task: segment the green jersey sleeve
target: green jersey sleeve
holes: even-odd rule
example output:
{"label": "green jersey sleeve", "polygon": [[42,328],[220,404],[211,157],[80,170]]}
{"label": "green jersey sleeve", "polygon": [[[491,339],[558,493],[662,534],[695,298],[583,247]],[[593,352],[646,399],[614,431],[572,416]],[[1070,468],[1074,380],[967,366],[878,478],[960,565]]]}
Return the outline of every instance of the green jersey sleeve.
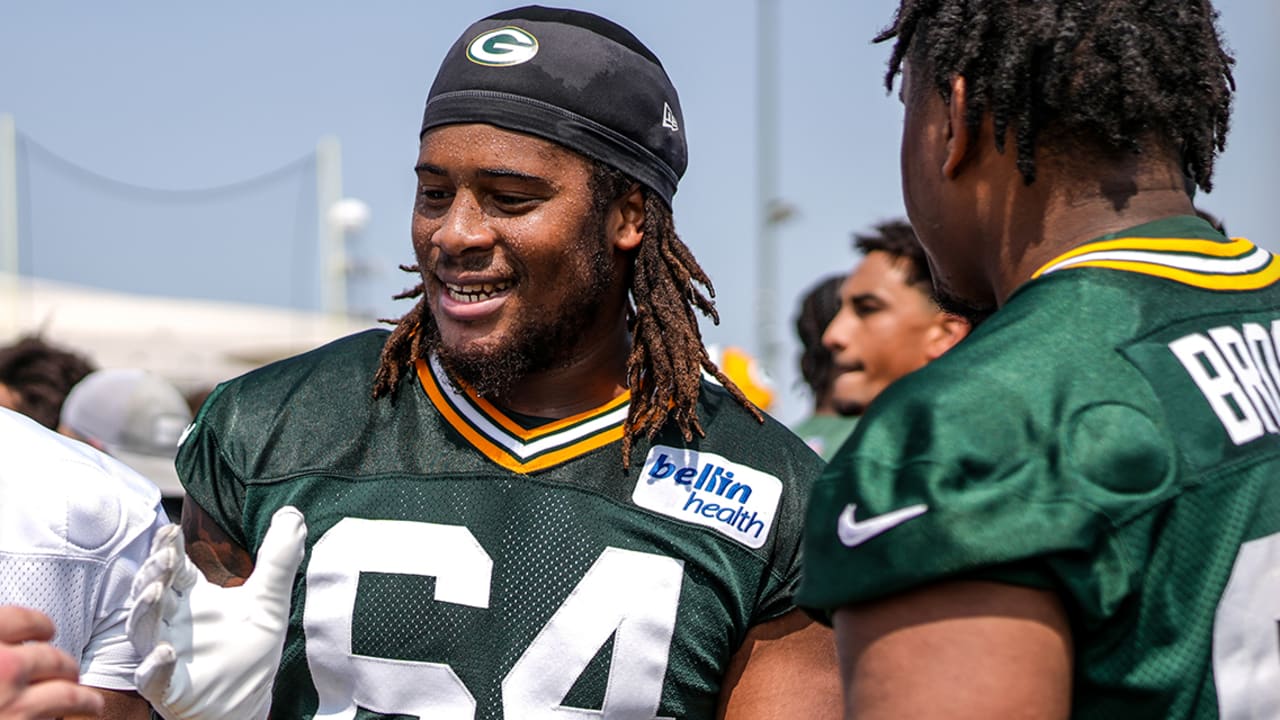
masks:
{"label": "green jersey sleeve", "polygon": [[946,578],[977,577],[1058,590],[1086,615],[1104,617],[1140,582],[1142,548],[1126,547],[1138,534],[1121,539],[1119,529],[1167,495],[1173,478],[1168,441],[1161,429],[1140,408],[1118,403],[1085,404],[1070,410],[1058,421],[1045,420],[1063,412],[1062,399],[1025,393],[992,377],[988,383],[954,383],[946,366],[931,367],[891,388],[892,397],[862,423],[855,436],[829,464],[814,489],[808,513],[805,576],[799,602],[825,613],[846,604],[873,599]]}
{"label": "green jersey sleeve", "polygon": [[245,496],[245,485],[243,479],[229,460],[220,441],[218,429],[230,410],[231,399],[224,394],[227,384],[221,384],[210,394],[182,442],[175,462],[180,479],[188,495],[188,501],[195,503],[244,549],[250,547],[242,521]]}

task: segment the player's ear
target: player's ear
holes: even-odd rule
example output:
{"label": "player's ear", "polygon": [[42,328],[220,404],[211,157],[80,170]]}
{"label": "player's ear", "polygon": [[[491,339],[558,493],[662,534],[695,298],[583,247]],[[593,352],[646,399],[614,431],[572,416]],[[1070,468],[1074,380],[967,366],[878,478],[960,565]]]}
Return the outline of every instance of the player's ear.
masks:
{"label": "player's ear", "polygon": [[938,312],[934,325],[934,330],[931,334],[926,347],[927,357],[932,361],[943,355],[967,336],[972,329],[971,323],[960,316],[945,312]]}
{"label": "player's ear", "polygon": [[613,244],[620,251],[627,252],[635,249],[642,239],[644,219],[644,191],[639,184],[634,184],[627,192],[614,202],[608,217]]}
{"label": "player's ear", "polygon": [[953,180],[958,174],[970,149],[972,131],[966,122],[967,100],[965,78],[961,75],[954,75],[951,80],[951,96],[948,104],[947,149],[942,169],[943,176]]}

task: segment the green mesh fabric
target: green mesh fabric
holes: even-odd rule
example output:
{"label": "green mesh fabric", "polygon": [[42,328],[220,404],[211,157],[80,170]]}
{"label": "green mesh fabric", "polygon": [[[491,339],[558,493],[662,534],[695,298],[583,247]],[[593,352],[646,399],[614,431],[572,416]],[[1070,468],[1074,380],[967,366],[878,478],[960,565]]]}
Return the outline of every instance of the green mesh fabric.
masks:
{"label": "green mesh fabric", "polygon": [[[1060,595],[1071,619],[1075,654],[1073,715],[1080,718],[1203,718],[1230,717],[1280,717],[1280,607],[1280,427],[1263,428],[1267,395],[1280,395],[1280,374],[1273,348],[1256,347],[1258,433],[1237,444],[1210,402],[1212,397],[1245,400],[1247,381],[1229,371],[1198,384],[1171,348],[1183,338],[1210,343],[1250,328],[1280,329],[1280,287],[1273,283],[1248,291],[1219,291],[1133,272],[1081,267],[1059,271],[1024,285],[990,321],[948,355],[893,387],[876,403],[815,486],[808,521],[800,602],[821,612],[947,578],[979,578],[1052,589]],[[852,548],[838,540],[839,515],[852,502],[860,520],[922,503],[928,510]],[[1180,219],[1143,226],[1129,236],[1215,238],[1206,224]],[[1205,357],[1193,356],[1207,377],[1217,373]]]}
{"label": "green mesh fabric", "polygon": [[[687,444],[781,478],[784,489],[776,520],[763,545],[753,549],[716,531],[638,507],[632,500],[650,444],[637,445],[630,470],[623,470],[617,441],[544,470],[520,475],[484,457],[441,416],[415,377],[407,378],[391,399],[370,400],[369,385],[386,332],[369,332],[259,371],[220,387],[207,403],[179,454],[178,468],[192,500],[251,551],[256,550],[274,510],[287,503],[301,508],[308,522],[308,552],[295,588],[291,625],[275,690],[274,717],[311,718],[326,690],[342,695],[358,664],[372,675],[352,693],[355,718],[435,717],[444,713],[439,684],[464,687],[474,703],[476,719],[518,718],[518,711],[504,713],[504,683],[532,646],[546,647],[549,624],[565,608],[577,593],[611,590],[585,578],[603,562],[630,563],[631,553],[674,563],[678,594],[670,608],[675,623],[655,690],[658,717],[713,718],[723,672],[750,627],[793,609],[804,498],[822,463],[801,442],[773,420],[760,426],[718,388],[706,385],[700,411],[707,436]],[[556,705],[600,710],[608,689],[637,681],[636,660],[623,649],[647,644],[653,627],[628,620],[615,631],[605,630],[580,662],[550,663],[547,677],[565,682]],[[373,520],[375,532],[406,527],[414,540],[393,542],[378,534],[341,561],[333,560],[355,520]],[[318,646],[316,627],[340,642],[348,631],[352,666],[317,670]],[[448,600],[460,577],[464,591],[489,582],[483,600]],[[653,608],[643,583],[621,601],[637,612]],[[442,562],[449,568],[435,575],[401,569]],[[654,443],[684,446],[677,433],[661,433]],[[491,562],[491,571],[479,567],[480,556]]]}

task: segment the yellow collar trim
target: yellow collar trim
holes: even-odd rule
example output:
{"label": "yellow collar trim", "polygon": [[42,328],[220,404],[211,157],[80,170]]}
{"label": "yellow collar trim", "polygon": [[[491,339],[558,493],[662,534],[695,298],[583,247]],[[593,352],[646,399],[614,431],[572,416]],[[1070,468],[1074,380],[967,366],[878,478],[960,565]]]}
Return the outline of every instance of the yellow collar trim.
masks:
{"label": "yellow collar trim", "polygon": [[526,473],[544,469],[570,461],[621,439],[629,407],[630,393],[624,393],[599,407],[531,430],[526,430],[496,407],[479,396],[465,383],[459,382],[456,389],[435,359],[417,361],[416,367],[421,386],[444,419],[472,445],[492,461],[512,471]]}
{"label": "yellow collar trim", "polygon": [[1260,289],[1280,280],[1280,259],[1242,238],[1238,238],[1225,242],[1204,239],[1139,237],[1108,240],[1085,244],[1055,258],[1036,271],[1032,279],[1060,270],[1084,267],[1103,268],[1150,275],[1201,288],[1226,291],[1243,291]]}

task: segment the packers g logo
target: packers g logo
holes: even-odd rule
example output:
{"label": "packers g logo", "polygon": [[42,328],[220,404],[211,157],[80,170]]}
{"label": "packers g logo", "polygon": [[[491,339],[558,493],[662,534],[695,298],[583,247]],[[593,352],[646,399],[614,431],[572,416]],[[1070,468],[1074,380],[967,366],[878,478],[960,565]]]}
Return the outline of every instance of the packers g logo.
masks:
{"label": "packers g logo", "polygon": [[466,55],[469,60],[477,64],[496,67],[517,65],[532,59],[538,51],[538,40],[525,30],[511,26],[501,28],[484,32],[472,40],[467,47]]}

